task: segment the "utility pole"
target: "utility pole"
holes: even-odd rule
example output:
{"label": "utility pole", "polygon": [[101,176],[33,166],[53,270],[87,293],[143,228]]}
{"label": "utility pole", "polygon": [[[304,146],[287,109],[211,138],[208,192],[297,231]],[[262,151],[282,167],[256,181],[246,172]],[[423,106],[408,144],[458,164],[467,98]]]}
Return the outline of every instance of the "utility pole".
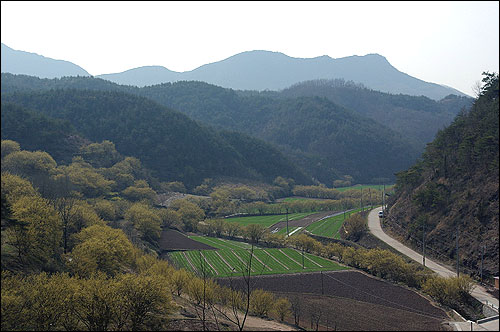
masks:
{"label": "utility pole", "polygon": [[343,204],[343,211],[344,209],[343,217],[344,222],[345,220],[346,206],[345,202],[343,201],[345,200],[342,200]]}
{"label": "utility pole", "polygon": [[457,223],[456,240],[456,247],[457,263],[456,271],[457,269],[457,277],[459,277],[459,226]]}
{"label": "utility pole", "polygon": [[422,244],[423,248],[423,266],[425,266],[425,224],[426,222],[424,218],[423,225],[423,246]]}
{"label": "utility pole", "polygon": [[385,213],[385,183],[383,186],[383,204],[382,209]]}
{"label": "utility pole", "polygon": [[286,221],[287,233],[287,237],[289,237],[289,233],[288,222],[288,206],[286,206]]}
{"label": "utility pole", "polygon": [[480,279],[481,283],[483,283],[483,263],[484,257],[485,245],[482,246],[481,262]]}
{"label": "utility pole", "polygon": [[362,190],[362,186],[361,189],[361,193],[360,202],[362,211],[365,211],[363,210],[363,206],[362,193],[363,195]]}
{"label": "utility pole", "polygon": [[370,206],[370,211],[372,208],[371,193],[371,192],[370,188],[368,188],[369,192],[369,196]]}
{"label": "utility pole", "polygon": [[302,248],[302,266],[304,270],[304,248]]}

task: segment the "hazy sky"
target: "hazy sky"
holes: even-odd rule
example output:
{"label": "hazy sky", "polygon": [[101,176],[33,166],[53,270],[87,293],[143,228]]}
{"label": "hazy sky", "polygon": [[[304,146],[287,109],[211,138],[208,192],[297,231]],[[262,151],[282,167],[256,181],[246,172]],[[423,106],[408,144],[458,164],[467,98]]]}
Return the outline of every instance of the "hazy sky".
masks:
{"label": "hazy sky", "polygon": [[335,58],[372,53],[383,55],[398,70],[425,81],[451,86],[473,96],[472,86],[482,79],[482,71],[499,72],[499,1],[443,2],[193,2],[46,2],[1,1],[1,42],[14,49],[37,53],[47,57],[70,61],[80,66],[93,75],[118,72],[146,65],[158,65],[180,72],[194,69],[204,64],[218,61],[241,52],[253,50],[277,51],[293,57],[307,58],[325,55]]}

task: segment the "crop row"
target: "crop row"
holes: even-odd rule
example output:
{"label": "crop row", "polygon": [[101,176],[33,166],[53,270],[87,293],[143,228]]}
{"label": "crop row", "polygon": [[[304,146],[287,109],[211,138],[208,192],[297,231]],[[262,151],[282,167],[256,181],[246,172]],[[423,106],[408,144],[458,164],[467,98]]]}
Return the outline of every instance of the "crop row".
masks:
{"label": "crop row", "polygon": [[205,270],[210,276],[216,277],[241,276],[243,272],[247,270],[249,261],[251,261],[251,275],[279,274],[303,272],[340,270],[345,268],[332,261],[316,256],[289,248],[254,249],[253,256],[250,250],[244,249],[228,249],[183,251],[169,253],[170,258],[180,267],[184,268],[199,275]]}

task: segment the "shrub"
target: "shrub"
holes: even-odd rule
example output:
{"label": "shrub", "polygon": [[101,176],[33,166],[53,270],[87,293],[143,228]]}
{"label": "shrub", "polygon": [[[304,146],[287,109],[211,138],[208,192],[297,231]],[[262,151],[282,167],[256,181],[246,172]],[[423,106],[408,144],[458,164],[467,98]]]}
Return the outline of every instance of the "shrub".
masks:
{"label": "shrub", "polygon": [[257,289],[251,293],[250,298],[250,310],[255,314],[261,317],[266,317],[273,307],[274,299],[273,295],[269,292],[265,291],[261,289]]}

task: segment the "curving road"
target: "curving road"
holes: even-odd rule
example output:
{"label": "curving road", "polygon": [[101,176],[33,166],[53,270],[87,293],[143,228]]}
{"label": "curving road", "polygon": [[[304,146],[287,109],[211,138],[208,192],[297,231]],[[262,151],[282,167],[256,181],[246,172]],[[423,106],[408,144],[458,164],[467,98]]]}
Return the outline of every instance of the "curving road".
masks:
{"label": "curving road", "polygon": [[[382,230],[378,213],[383,208],[379,207],[369,212],[368,219],[368,228],[373,235],[385,242],[400,252],[419,263],[422,264],[423,259],[422,255],[407,247],[405,245],[389,236]],[[480,285],[476,285],[470,294],[483,303],[493,304],[498,310],[499,304],[499,300],[494,297],[490,294]],[[425,266],[431,269],[435,272],[444,277],[452,277],[456,275],[456,273],[426,257],[425,262]],[[498,331],[498,318],[493,324],[493,330]]]}

